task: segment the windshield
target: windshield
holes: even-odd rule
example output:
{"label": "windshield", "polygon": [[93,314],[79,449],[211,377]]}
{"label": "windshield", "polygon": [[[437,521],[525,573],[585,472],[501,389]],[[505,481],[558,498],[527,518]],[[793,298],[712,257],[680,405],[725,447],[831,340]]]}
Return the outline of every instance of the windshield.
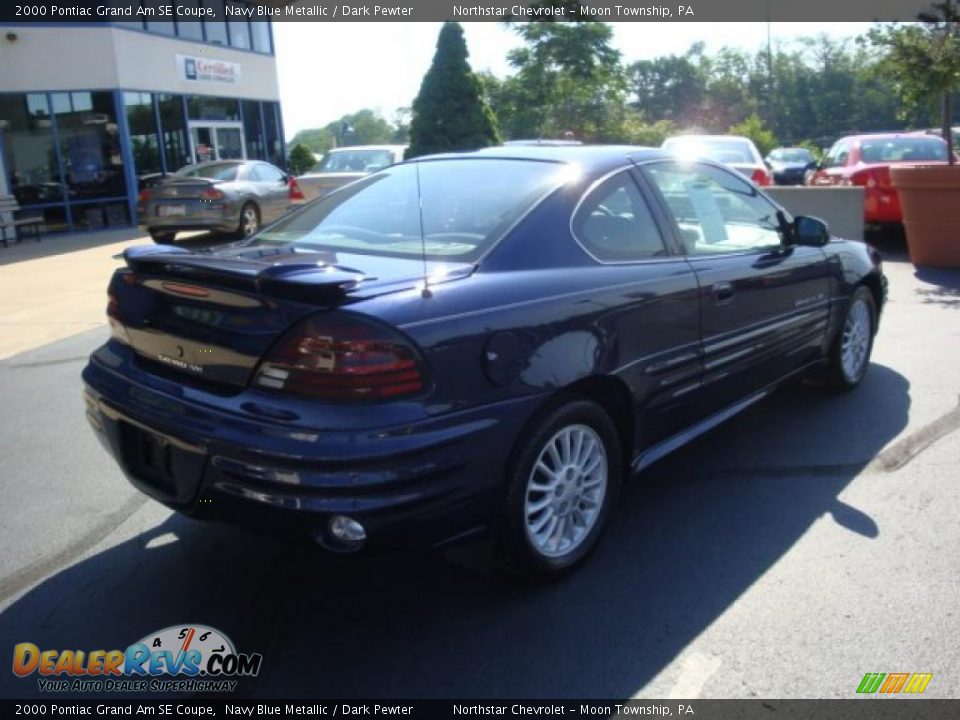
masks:
{"label": "windshield", "polygon": [[335,150],[328,153],[323,160],[314,166],[310,172],[375,172],[393,164],[394,160],[393,154],[390,150],[382,149],[370,149],[366,150]]}
{"label": "windshield", "polygon": [[663,149],[671,153],[687,159],[706,159],[721,163],[746,164],[754,164],[754,158],[748,141],[732,138],[711,138],[693,137],[685,138],[681,137],[667,139],[663,145]]}
{"label": "windshield", "polygon": [[884,163],[930,161],[947,161],[947,145],[942,139],[931,137],[903,137],[872,140],[865,140],[861,142],[861,160],[865,163]]}
{"label": "windshield", "polygon": [[808,150],[800,148],[801,149],[783,149],[775,150],[770,154],[770,159],[774,161],[785,162],[805,163],[814,161],[812,155]]}
{"label": "windshield", "polygon": [[232,181],[236,179],[239,167],[237,163],[215,163],[206,165],[192,166],[179,170],[176,174],[180,176],[189,177],[198,177],[202,178],[226,181]]}
{"label": "windshield", "polygon": [[[475,261],[536,202],[563,182],[565,165],[549,162],[476,158],[468,160],[445,160],[397,165],[345,187],[310,204],[302,211],[280,221],[255,237],[253,245],[289,245],[301,249],[419,258],[424,251],[428,259]],[[421,215],[424,236],[421,240]]]}

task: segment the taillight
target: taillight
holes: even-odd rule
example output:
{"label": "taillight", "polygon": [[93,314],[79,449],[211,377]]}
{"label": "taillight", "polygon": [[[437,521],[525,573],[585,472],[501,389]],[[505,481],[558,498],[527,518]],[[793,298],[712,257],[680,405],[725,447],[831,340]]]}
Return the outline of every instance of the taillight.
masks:
{"label": "taillight", "polygon": [[260,365],[254,379],[254,385],[260,388],[325,400],[338,401],[388,400],[414,395],[425,388],[425,379],[419,358],[411,345],[398,333],[356,316],[343,314],[324,314],[309,318],[296,326],[281,339]]}
{"label": "taillight", "polygon": [[770,175],[764,168],[756,168],[751,175],[751,180],[759,186],[769,186],[771,183]]}
{"label": "taillight", "polygon": [[142,204],[148,202],[151,197],[151,191],[147,188],[145,188],[139,192],[138,197],[138,202]]}
{"label": "taillight", "polygon": [[209,187],[200,192],[199,197],[203,200],[219,200],[226,197],[225,193],[214,187]]}
{"label": "taillight", "polygon": [[130,345],[130,340],[125,327],[123,324],[118,301],[116,297],[113,293],[108,293],[108,302],[106,312],[110,328],[111,336],[119,342],[126,345]]}
{"label": "taillight", "polygon": [[851,184],[868,188],[890,186],[889,169],[885,167],[876,167],[857,171],[851,177]]}
{"label": "taillight", "polygon": [[288,200],[292,201],[297,200],[305,200],[305,196],[302,191],[296,179],[291,177],[288,184]]}

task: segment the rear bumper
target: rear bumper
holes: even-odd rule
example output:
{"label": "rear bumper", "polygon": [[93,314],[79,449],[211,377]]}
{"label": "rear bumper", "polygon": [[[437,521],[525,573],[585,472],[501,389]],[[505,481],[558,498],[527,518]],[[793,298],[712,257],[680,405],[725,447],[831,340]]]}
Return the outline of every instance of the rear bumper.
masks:
{"label": "rear bumper", "polygon": [[864,203],[864,219],[866,223],[902,223],[902,212],[897,191],[893,187],[866,188]]}
{"label": "rear bumper", "polygon": [[315,429],[266,421],[237,410],[258,400],[253,390],[240,397],[222,398],[176,387],[137,368],[136,363],[110,342],[94,354],[84,371],[86,416],[100,440],[136,488],[173,509],[196,518],[220,520],[287,536],[316,538],[324,533],[332,515],[347,515],[364,525],[369,548],[415,545],[440,545],[485,531],[495,514],[506,461],[516,436],[539,402],[539,397],[522,398],[470,410],[399,422],[384,407],[381,426],[352,430]]}
{"label": "rear bumper", "polygon": [[[170,231],[201,230],[232,231],[238,229],[240,208],[233,202],[206,202],[194,199],[171,200],[151,201],[145,204],[138,205],[137,212],[138,225],[150,230]],[[160,215],[161,209],[170,206],[183,206],[184,210],[183,215]]]}

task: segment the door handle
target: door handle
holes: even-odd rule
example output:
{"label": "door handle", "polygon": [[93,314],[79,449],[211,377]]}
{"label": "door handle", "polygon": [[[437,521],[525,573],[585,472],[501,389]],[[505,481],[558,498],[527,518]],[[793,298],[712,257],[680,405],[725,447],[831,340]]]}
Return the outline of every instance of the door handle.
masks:
{"label": "door handle", "polygon": [[712,288],[715,304],[725,304],[732,301],[735,293],[733,284],[729,282],[721,282],[713,285]]}

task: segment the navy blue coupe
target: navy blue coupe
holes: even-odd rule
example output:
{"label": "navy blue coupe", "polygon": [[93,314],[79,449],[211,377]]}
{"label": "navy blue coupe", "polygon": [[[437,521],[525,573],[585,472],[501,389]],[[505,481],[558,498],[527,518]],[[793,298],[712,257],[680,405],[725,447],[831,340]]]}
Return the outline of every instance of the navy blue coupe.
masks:
{"label": "navy blue coupe", "polygon": [[546,574],[561,573],[582,559],[596,543],[624,479],[751,404],[789,377],[813,373],[840,390],[857,386],[866,372],[886,288],[878,254],[865,244],[832,238],[822,221],[788,214],[740,175],[711,162],[684,162],[644,147],[513,147],[426,158],[389,167],[306,206],[244,241],[208,250],[150,246],[128,250],[108,289],[111,339],[94,353],[83,373],[88,422],[137,488],[177,511],[307,537],[336,552],[420,542],[435,547],[491,532],[504,564]]}

